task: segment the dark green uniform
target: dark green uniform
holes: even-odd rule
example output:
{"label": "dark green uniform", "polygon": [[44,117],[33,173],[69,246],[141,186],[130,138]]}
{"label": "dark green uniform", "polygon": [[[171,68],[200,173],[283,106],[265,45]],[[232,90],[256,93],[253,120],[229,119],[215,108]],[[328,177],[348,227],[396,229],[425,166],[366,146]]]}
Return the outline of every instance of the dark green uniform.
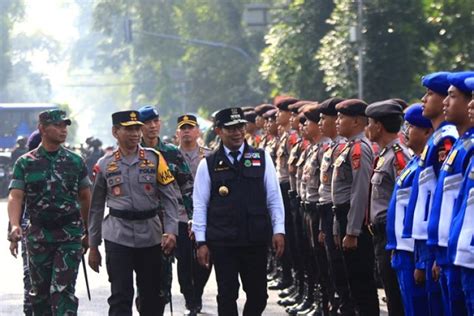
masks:
{"label": "dark green uniform", "polygon": [[80,206],[78,200],[79,191],[90,186],[86,167],[80,156],[62,147],[56,152],[48,152],[41,146],[20,157],[15,164],[13,175],[9,188],[22,190],[25,194],[25,202],[30,218],[30,224],[25,231],[29,261],[32,286],[31,299],[34,315],[71,315],[77,313],[78,301],[74,294],[75,290],[75,283],[82,254],[81,239],[84,232],[83,224],[80,215]]}

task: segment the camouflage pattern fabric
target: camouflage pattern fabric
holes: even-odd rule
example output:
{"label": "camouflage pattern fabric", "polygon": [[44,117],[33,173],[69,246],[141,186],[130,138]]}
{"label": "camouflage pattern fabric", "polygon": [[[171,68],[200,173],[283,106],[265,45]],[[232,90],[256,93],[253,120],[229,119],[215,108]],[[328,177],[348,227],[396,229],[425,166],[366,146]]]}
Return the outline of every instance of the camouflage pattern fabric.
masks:
{"label": "camouflage pattern fabric", "polygon": [[14,166],[13,175],[9,188],[22,190],[25,194],[25,207],[30,218],[30,223],[25,231],[26,246],[29,264],[31,287],[30,298],[35,315],[73,315],[77,313],[78,301],[74,294],[74,287],[82,251],[80,239],[84,232],[78,199],[79,190],[89,187],[90,183],[85,165],[80,156],[62,147],[57,152],[49,153],[40,145],[38,148],[25,154],[18,159]]}
{"label": "camouflage pattern fabric", "polygon": [[[171,172],[176,180],[180,190],[182,198],[178,198],[178,202],[180,206],[184,206],[189,220],[192,219],[192,215],[193,207],[192,202],[193,180],[192,173],[180,150],[175,145],[163,143],[159,138],[158,143],[154,149],[159,151],[165,159]],[[142,146],[146,147],[143,143]]]}
{"label": "camouflage pattern fabric", "polygon": [[26,207],[29,213],[31,225],[26,232],[28,242],[58,242],[79,240],[83,234],[83,225],[80,216],[80,208],[78,200],[78,194],[80,189],[90,186],[90,182],[85,164],[80,156],[62,147],[56,153],[49,153],[41,146],[20,157],[15,165],[9,189],[19,189],[24,191]]}
{"label": "camouflage pattern fabric", "polygon": [[169,303],[171,299],[172,275],[172,264],[174,263],[175,259],[174,255],[166,255],[162,252],[162,260],[160,276],[160,292],[159,296],[160,303],[165,305]]}
{"label": "camouflage pattern fabric", "polygon": [[[25,316],[32,316],[32,309],[31,300],[29,296],[30,295],[31,287],[30,275],[29,268],[27,251],[26,246],[26,241],[25,237],[22,237],[21,242],[21,252],[23,267],[23,278],[24,290],[23,309]],[[28,213],[25,209],[21,222],[21,227],[24,232],[29,224],[29,218]]]}
{"label": "camouflage pattern fabric", "polygon": [[80,242],[72,242],[54,243],[34,243],[27,246],[29,260],[32,288],[30,295],[34,315],[76,315],[78,307],[78,299],[74,296],[75,288],[75,284],[82,253],[82,246]]}

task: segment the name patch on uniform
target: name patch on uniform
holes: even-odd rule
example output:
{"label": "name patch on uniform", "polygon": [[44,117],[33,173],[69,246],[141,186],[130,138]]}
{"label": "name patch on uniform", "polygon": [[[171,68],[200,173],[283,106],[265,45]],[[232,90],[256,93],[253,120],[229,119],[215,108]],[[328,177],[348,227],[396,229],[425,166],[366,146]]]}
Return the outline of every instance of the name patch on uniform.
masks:
{"label": "name patch on uniform", "polygon": [[220,160],[214,170],[215,171],[225,171],[230,169],[230,167],[225,164],[224,161]]}
{"label": "name patch on uniform", "polygon": [[252,153],[246,153],[244,154],[244,158],[251,159],[260,159],[260,153],[256,152]]}

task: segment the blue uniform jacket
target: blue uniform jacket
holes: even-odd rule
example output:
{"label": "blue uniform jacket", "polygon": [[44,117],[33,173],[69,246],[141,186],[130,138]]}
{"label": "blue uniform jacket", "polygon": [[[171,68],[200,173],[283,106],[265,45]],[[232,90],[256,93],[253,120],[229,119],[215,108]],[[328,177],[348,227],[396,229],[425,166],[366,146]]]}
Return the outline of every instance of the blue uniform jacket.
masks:
{"label": "blue uniform jacket", "polygon": [[427,232],[428,220],[432,204],[434,192],[436,187],[438,175],[442,164],[446,158],[448,152],[455,141],[458,137],[458,133],[455,126],[447,122],[443,122],[429,139],[421,156],[413,184],[414,189],[417,194],[410,197],[406,214],[406,219],[403,232],[403,237],[408,238],[412,237],[417,240],[427,240],[428,236]]}
{"label": "blue uniform jacket", "polygon": [[459,192],[465,171],[469,162],[474,142],[474,128],[470,128],[456,141],[443,164],[439,174],[428,224],[428,236],[427,245],[434,246],[447,247],[449,234],[453,216],[453,211]]}
{"label": "blue uniform jacket", "polygon": [[406,212],[408,205],[410,194],[413,195],[412,187],[420,157],[418,156],[413,157],[397,179],[387,212],[387,223],[386,227],[387,235],[387,241],[386,250],[403,250],[413,252],[414,248],[414,240],[411,238],[402,238],[402,233],[406,216]]}

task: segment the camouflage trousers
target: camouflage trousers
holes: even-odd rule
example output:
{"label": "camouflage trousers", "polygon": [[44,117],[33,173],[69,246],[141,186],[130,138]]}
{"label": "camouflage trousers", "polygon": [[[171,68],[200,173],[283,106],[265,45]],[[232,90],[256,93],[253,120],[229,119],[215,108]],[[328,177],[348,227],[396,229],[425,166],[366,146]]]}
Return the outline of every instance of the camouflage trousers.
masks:
{"label": "camouflage trousers", "polygon": [[78,307],[78,298],[74,295],[75,289],[75,285],[82,254],[82,247],[80,242],[44,243],[27,240],[27,247],[29,263],[31,283],[31,287],[30,298],[34,315],[76,315]]}
{"label": "camouflage trousers", "polygon": [[[24,235],[21,240],[21,253],[23,264],[23,276],[24,292],[23,309],[25,316],[32,316],[32,308],[29,295],[30,295],[31,287],[30,275],[29,271],[28,258],[26,246],[26,238]],[[23,218],[21,222],[21,226],[24,231],[29,223],[28,219]]]}

